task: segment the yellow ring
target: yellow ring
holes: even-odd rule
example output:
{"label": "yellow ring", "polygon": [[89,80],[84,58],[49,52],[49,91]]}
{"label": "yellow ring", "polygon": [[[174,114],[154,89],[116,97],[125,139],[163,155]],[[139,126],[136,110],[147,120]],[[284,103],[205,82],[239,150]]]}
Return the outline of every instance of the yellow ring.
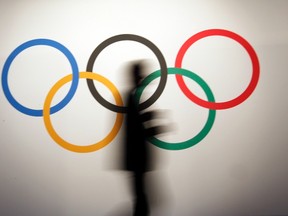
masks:
{"label": "yellow ring", "polygon": [[[98,142],[90,145],[84,146],[80,146],[72,144],[66,141],[59,136],[54,129],[51,122],[50,115],[50,108],[52,100],[56,93],[63,85],[72,80],[72,74],[66,76],[61,79],[52,87],[47,96],[44,103],[43,112],[44,123],[47,130],[50,135],[54,141],[64,148],[71,151],[81,153],[86,153],[96,151],[104,147],[110,143],[114,139],[118,132],[123,122],[123,114],[117,113],[116,119],[113,128],[105,138]],[[114,84],[104,77],[98,74],[93,73],[89,72],[79,72],[79,78],[83,78],[96,80],[100,82],[110,89],[116,102],[117,106],[123,106],[123,102],[120,94]]]}

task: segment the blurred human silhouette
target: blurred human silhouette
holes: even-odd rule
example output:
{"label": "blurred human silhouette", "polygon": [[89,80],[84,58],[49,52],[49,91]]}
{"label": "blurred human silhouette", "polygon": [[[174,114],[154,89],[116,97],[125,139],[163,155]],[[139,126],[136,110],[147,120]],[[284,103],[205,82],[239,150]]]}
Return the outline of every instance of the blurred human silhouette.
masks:
{"label": "blurred human silhouette", "polygon": [[144,112],[139,110],[138,105],[139,104],[136,97],[136,90],[141,87],[141,82],[143,78],[144,65],[143,62],[137,62],[131,66],[131,73],[133,87],[129,93],[127,97],[127,103],[128,111],[126,117],[126,125],[124,149],[124,165],[126,170],[131,171],[133,175],[132,186],[132,190],[134,194],[134,203],[133,216],[145,216],[149,215],[150,210],[145,181],[145,172],[153,170],[154,166],[154,157],[153,153],[149,147],[147,141],[148,138],[157,134],[161,133],[161,126],[147,127],[146,124],[155,117],[155,111]]}

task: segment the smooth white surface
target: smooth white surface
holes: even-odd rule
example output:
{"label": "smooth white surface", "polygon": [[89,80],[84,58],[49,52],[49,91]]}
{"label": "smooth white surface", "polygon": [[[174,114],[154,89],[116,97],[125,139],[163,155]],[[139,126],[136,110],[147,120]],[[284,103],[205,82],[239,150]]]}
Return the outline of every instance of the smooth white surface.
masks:
{"label": "smooth white surface", "polygon": [[[161,171],[153,173],[161,183],[157,187],[165,201],[154,210],[154,215],[177,215],[181,216],[200,215],[288,215],[287,160],[287,110],[288,26],[287,1],[251,0],[159,1],[45,1],[39,0],[7,1],[1,0],[0,5],[0,48],[0,67],[2,68],[7,57],[18,45],[34,38],[49,38],[64,44],[75,56],[80,71],[85,71],[90,54],[102,41],[117,34],[136,34],[151,40],[162,52],[169,67],[173,67],[177,53],[181,46],[190,36],[205,29],[218,28],[230,30],[242,36],[254,47],[260,62],[260,79],[255,91],[245,102],[234,108],[217,112],[213,128],[202,142],[189,149],[178,151],[156,150],[161,156]],[[24,115],[13,108],[6,99],[1,87],[0,94],[0,133],[1,137],[0,166],[0,215],[64,215],[118,215],[130,210],[129,174],[111,169],[110,164],[117,155],[122,138],[121,132],[110,145],[96,152],[85,154],[73,153],[62,148],[52,140],[46,131],[42,118]],[[183,63],[183,68],[194,71],[208,83],[218,101],[231,99],[240,94],[248,84],[251,77],[251,63],[243,48],[229,38],[211,37],[200,41],[189,49]],[[65,75],[71,73],[68,62],[63,55],[51,48],[39,46],[28,49],[16,58],[9,72],[9,86],[15,98],[25,106],[38,109],[42,107],[47,93],[54,83]],[[81,80],[74,98],[67,106],[52,117],[53,124],[59,134],[69,141],[83,145],[102,139],[111,126],[116,115],[95,102],[87,87],[85,80]],[[182,141],[195,135],[204,126],[208,111],[187,100],[179,89],[173,76],[169,76],[165,91],[152,108],[168,109],[170,113],[168,121],[174,123],[177,130],[161,139],[173,142]],[[133,42],[118,42],[106,48],[96,61],[93,70],[110,79],[123,94],[128,80],[124,67],[128,61],[138,59],[151,59],[153,70],[159,69],[155,56],[143,45]],[[194,82],[187,79],[187,84],[202,97],[204,93]],[[54,103],[66,94],[67,86],[56,95]],[[101,87],[101,93],[111,99],[109,91]]]}

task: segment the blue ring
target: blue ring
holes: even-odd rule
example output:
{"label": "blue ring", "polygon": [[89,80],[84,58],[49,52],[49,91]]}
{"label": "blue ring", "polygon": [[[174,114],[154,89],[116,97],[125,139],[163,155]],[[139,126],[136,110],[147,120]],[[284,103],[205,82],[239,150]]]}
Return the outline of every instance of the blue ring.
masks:
{"label": "blue ring", "polygon": [[12,95],[9,89],[8,82],[8,72],[11,65],[16,56],[24,50],[30,47],[38,45],[43,45],[50,46],[57,49],[65,55],[69,61],[72,69],[72,83],[68,93],[59,103],[50,108],[50,113],[52,114],[60,110],[68,104],[74,95],[78,86],[79,80],[79,72],[76,60],[70,51],[66,47],[59,43],[55,41],[48,39],[35,39],[26,42],[17,47],[8,57],[4,65],[2,73],[2,87],[5,95],[10,104],[19,111],[25,114],[32,116],[43,116],[43,109],[37,110],[28,108],[20,104],[16,100]]}

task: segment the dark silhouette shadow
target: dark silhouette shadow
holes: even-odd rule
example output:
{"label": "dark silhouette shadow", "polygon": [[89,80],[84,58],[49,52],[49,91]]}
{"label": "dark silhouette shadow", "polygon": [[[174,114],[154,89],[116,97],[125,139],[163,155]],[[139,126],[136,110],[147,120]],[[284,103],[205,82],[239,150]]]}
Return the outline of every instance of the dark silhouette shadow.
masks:
{"label": "dark silhouette shadow", "polygon": [[138,102],[135,93],[137,89],[141,87],[141,82],[143,78],[144,64],[142,61],[131,65],[131,74],[133,86],[127,97],[127,103],[128,111],[126,115],[126,121],[124,149],[124,168],[132,173],[132,191],[134,196],[133,211],[133,216],[148,216],[150,212],[150,204],[147,193],[147,185],[145,173],[154,169],[155,155],[154,153],[148,145],[147,140],[150,137],[162,133],[163,131],[161,126],[149,126],[149,122],[157,116],[155,111],[140,111],[138,108]]}
{"label": "dark silhouette shadow", "polygon": [[124,95],[125,101],[125,105],[127,108],[127,113],[125,113],[125,123],[121,133],[122,141],[113,146],[113,151],[109,151],[105,165],[109,170],[118,171],[126,171],[121,173],[123,177],[127,179],[128,187],[128,191],[132,193],[133,198],[133,202],[127,201],[125,194],[122,201],[107,212],[109,216],[119,215],[148,216],[153,210],[153,215],[169,215],[169,209],[171,209],[171,198],[173,195],[169,189],[168,177],[162,168],[167,165],[166,154],[160,149],[149,142],[149,138],[171,132],[174,128],[170,121],[171,119],[167,118],[169,110],[154,110],[149,109],[140,110],[136,92],[138,88],[142,88],[141,82],[146,76],[147,69],[151,69],[146,59],[141,61],[133,62],[125,67],[126,74],[125,79],[125,84],[129,88]]}

